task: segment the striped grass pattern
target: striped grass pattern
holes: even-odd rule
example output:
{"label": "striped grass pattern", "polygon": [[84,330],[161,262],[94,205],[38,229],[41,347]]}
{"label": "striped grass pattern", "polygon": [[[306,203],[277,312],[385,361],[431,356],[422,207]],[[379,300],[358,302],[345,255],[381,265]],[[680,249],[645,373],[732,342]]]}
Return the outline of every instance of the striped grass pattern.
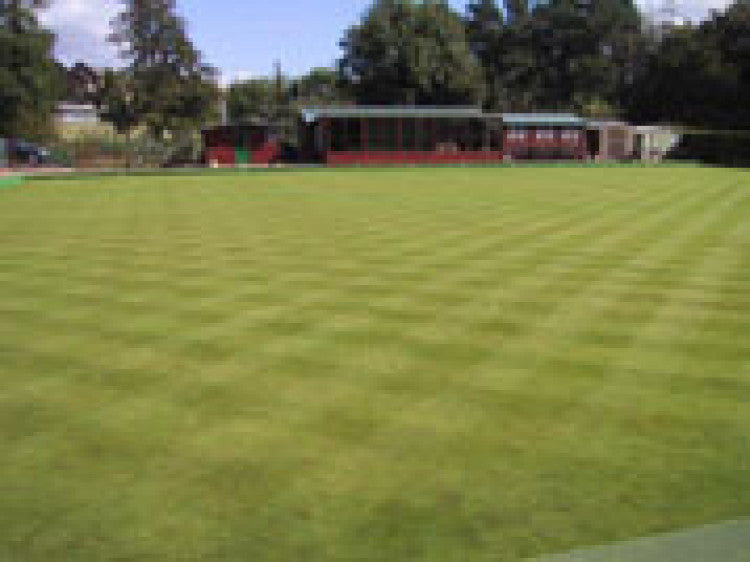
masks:
{"label": "striped grass pattern", "polygon": [[695,168],[391,169],[37,181],[0,193],[0,560],[206,559],[211,560],[515,560],[749,515],[750,500],[750,172]]}

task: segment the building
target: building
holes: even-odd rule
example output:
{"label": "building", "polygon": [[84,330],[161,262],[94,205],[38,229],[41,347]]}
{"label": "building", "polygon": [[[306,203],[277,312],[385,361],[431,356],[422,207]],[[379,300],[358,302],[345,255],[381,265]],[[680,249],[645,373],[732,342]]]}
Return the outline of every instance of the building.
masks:
{"label": "building", "polygon": [[55,113],[55,119],[58,124],[81,124],[94,125],[100,123],[99,113],[95,105],[89,104],[82,104],[65,102],[57,105]]}
{"label": "building", "polygon": [[584,160],[587,155],[586,123],[583,119],[571,114],[537,113],[522,114],[514,113],[504,113],[502,119],[504,132],[503,143],[503,156],[506,161],[523,160]]}
{"label": "building", "polygon": [[634,146],[635,157],[641,161],[650,162],[658,162],[664,159],[680,142],[681,136],[668,128],[660,126],[638,126],[634,128]]}
{"label": "building", "polygon": [[588,121],[573,114],[559,113],[488,113],[477,107],[445,106],[334,106],[302,108],[298,129],[299,151],[289,159],[268,124],[225,125],[203,130],[204,162],[210,165],[266,165],[282,160],[324,164],[334,166],[351,165],[426,164],[487,164],[507,162],[568,160],[587,161],[655,161],[663,158],[676,141],[667,129],[656,127],[635,127],[621,121]]}
{"label": "building", "polygon": [[573,115],[565,114],[508,114],[486,113],[475,107],[461,107],[351,106],[345,107],[308,108],[303,110],[300,128],[300,145],[302,158],[308,161],[336,165],[396,164],[425,163],[496,163],[513,160],[585,159],[586,155],[585,121]]}
{"label": "building", "polygon": [[635,128],[622,121],[589,121],[587,125],[588,147],[590,158],[596,161],[623,161],[635,159]]}
{"label": "building", "polygon": [[300,149],[303,160],[334,165],[432,163],[469,163],[496,162],[502,160],[502,117],[497,114],[486,114],[474,107],[457,107],[352,106],[348,107],[309,108],[303,109],[300,127]]}
{"label": "building", "polygon": [[203,144],[203,162],[212,167],[219,166],[268,165],[277,161],[280,155],[280,145],[269,125],[259,124],[222,125],[202,130]]}

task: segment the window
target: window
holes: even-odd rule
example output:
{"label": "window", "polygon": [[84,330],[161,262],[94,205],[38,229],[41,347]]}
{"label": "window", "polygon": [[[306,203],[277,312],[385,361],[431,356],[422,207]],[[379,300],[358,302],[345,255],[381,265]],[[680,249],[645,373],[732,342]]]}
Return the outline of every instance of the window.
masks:
{"label": "window", "polygon": [[492,150],[502,150],[503,146],[503,142],[502,123],[498,121],[488,123],[489,131],[489,142],[490,140],[489,148]]}
{"label": "window", "polygon": [[561,133],[561,140],[566,141],[573,142],[577,142],[579,139],[579,131],[575,130],[562,130]]}
{"label": "window", "polygon": [[483,149],[488,139],[488,125],[485,120],[473,119],[468,122],[467,144],[466,149],[474,151],[478,151]]}
{"label": "window", "polygon": [[369,124],[369,149],[376,151],[391,151],[398,149],[398,123],[396,119],[390,118],[377,118],[371,120]]}
{"label": "window", "polygon": [[334,151],[356,151],[361,149],[361,123],[359,119],[348,118],[350,119],[332,119],[330,131],[331,139],[331,149]]}
{"label": "window", "polygon": [[455,152],[465,150],[470,143],[470,125],[468,121],[464,119],[445,118],[436,120],[436,144],[435,149],[440,152]]}
{"label": "window", "polygon": [[403,150],[414,150],[418,147],[417,130],[417,119],[404,118],[402,121],[402,146]]}
{"label": "window", "polygon": [[507,137],[509,141],[525,141],[527,137],[527,132],[525,129],[517,128],[511,128],[507,133]]}
{"label": "window", "polygon": [[429,119],[419,119],[417,127],[418,133],[418,139],[417,148],[424,151],[433,151],[435,148],[434,140],[435,136],[435,120]]}
{"label": "window", "polygon": [[536,132],[536,140],[553,141],[555,138],[555,131],[552,129],[538,129]]}

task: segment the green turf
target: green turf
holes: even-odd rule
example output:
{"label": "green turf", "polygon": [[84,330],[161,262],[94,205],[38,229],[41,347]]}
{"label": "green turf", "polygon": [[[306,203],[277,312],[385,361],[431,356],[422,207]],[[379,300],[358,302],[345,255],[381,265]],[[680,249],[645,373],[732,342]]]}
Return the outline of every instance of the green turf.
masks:
{"label": "green turf", "polygon": [[514,560],[750,515],[750,172],[696,168],[508,168],[504,169],[393,169],[36,181],[0,193],[0,560],[224,559],[245,560]]}

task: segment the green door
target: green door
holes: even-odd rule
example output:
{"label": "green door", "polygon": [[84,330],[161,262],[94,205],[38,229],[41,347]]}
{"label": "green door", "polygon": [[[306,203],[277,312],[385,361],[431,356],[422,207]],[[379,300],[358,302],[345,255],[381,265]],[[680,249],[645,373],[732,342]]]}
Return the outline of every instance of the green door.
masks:
{"label": "green door", "polygon": [[235,147],[235,164],[240,165],[249,164],[251,161],[251,155],[249,149],[242,147]]}
{"label": "green door", "polygon": [[0,138],[0,168],[4,168],[8,167],[8,159],[7,142],[5,138]]}

